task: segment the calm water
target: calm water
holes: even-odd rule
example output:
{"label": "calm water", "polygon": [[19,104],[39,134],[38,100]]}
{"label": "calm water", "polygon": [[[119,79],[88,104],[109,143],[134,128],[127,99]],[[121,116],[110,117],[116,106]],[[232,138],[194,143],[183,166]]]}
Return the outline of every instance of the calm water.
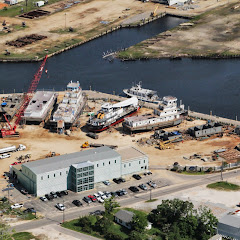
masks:
{"label": "calm water", "polygon": [[[116,50],[120,48],[130,46],[175,26],[187,20],[171,17],[165,17],[161,19],[143,27],[134,29],[123,29],[78,47],[69,51],[48,59],[46,66],[49,75],[43,74],[38,89],[48,89],[63,90],[70,80],[79,80],[83,89],[89,89],[89,85],[95,90],[111,93],[114,91],[118,94],[122,94],[122,89],[131,86],[132,82],[143,81],[143,87],[157,90],[160,96],[169,95],[173,95],[183,100],[185,105],[196,111],[207,113],[212,110],[214,114],[226,117],[233,118],[237,115],[240,120],[240,107],[239,109],[240,91],[239,79],[240,73],[239,60],[195,60],[185,59],[181,61],[159,60],[144,61],[124,62],[117,60],[111,63],[101,58],[102,54],[108,50]],[[0,63],[0,92],[19,92],[26,91],[27,87],[38,67],[40,63]]]}

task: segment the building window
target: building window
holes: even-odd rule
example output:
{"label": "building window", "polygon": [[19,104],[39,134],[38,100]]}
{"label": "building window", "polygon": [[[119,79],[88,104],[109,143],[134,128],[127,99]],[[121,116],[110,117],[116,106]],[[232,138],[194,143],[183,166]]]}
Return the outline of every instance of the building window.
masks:
{"label": "building window", "polygon": [[78,185],[81,185],[83,183],[82,179],[78,179],[77,182]]}
{"label": "building window", "polygon": [[61,173],[60,171],[60,175],[61,177]]}
{"label": "building window", "polygon": [[66,171],[66,174],[68,174],[68,171]]}
{"label": "building window", "polygon": [[83,170],[83,171],[87,171],[88,169],[88,167],[84,167]]}
{"label": "building window", "polygon": [[89,170],[95,169],[94,168],[94,166],[89,166]]}
{"label": "building window", "polygon": [[49,174],[48,177],[49,179]]}
{"label": "building window", "polygon": [[129,166],[131,166],[131,163],[129,163]]}
{"label": "building window", "polygon": [[94,177],[92,176],[93,177],[89,177],[89,182],[94,182]]}
{"label": "building window", "polygon": [[77,173],[77,178],[83,177],[81,176],[84,174],[80,173],[78,175]]}
{"label": "building window", "polygon": [[41,180],[43,180],[43,176],[41,176]]}
{"label": "building window", "polygon": [[109,160],[109,164],[110,166],[110,162]]}
{"label": "building window", "polygon": [[89,189],[93,189],[94,188],[94,184],[89,184]]}
{"label": "building window", "polygon": [[145,159],[144,162],[145,164]]}
{"label": "building window", "polygon": [[55,173],[54,176],[55,178]]}
{"label": "building window", "polygon": [[141,161],[139,161],[139,164],[141,164]]}
{"label": "building window", "polygon": [[88,176],[88,172],[84,172],[83,175],[84,176]]}
{"label": "building window", "polygon": [[115,162],[116,164],[116,159]]}
{"label": "building window", "polygon": [[103,161],[103,165],[104,167],[104,163]]}
{"label": "building window", "polygon": [[97,164],[97,167],[99,167],[99,164]]}
{"label": "building window", "polygon": [[84,178],[83,180],[83,184],[88,183],[88,178]]}
{"label": "building window", "polygon": [[89,175],[93,175],[94,173],[94,171],[90,171],[89,174]]}
{"label": "building window", "polygon": [[126,164],[124,164],[124,168],[126,168]]}

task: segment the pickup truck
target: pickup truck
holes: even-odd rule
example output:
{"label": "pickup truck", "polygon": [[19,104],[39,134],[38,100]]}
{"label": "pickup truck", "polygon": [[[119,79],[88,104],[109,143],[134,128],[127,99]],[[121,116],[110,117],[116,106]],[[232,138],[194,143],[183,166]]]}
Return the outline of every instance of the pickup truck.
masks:
{"label": "pickup truck", "polygon": [[11,205],[11,209],[15,209],[23,207],[23,204],[15,203],[17,204]]}

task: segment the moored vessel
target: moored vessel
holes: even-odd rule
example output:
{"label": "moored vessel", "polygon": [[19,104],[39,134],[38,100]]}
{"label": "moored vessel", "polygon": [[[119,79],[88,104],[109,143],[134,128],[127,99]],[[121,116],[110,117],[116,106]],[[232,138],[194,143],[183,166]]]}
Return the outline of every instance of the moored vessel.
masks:
{"label": "moored vessel", "polygon": [[183,120],[184,119],[184,115],[186,112],[184,109],[184,105],[180,104],[179,108],[177,105],[177,99],[176,97],[168,96],[164,96],[158,107],[159,108],[154,109],[154,110],[153,114],[148,114],[137,116],[129,117],[125,118],[124,122],[123,123],[123,128],[131,132],[138,131],[144,131],[161,128],[166,127],[168,127],[180,124]]}
{"label": "moored vessel", "polygon": [[107,129],[111,126],[113,126],[123,121],[125,117],[130,116],[137,112],[138,111],[140,107],[138,105],[138,100],[135,96],[131,98],[126,100],[115,104],[107,103],[106,103],[102,105],[100,110],[98,111],[96,115],[90,117],[87,123],[87,128],[88,126],[89,131],[98,132],[99,132],[103,131]]}
{"label": "moored vessel", "polygon": [[124,89],[123,91],[126,95],[130,97],[134,97],[134,96],[138,98],[138,100],[148,102],[157,104],[160,103],[161,99],[158,97],[157,92],[149,89],[146,89],[142,88],[142,84],[140,81],[138,84],[134,85],[129,89]]}
{"label": "moored vessel", "polygon": [[56,127],[61,128],[66,128],[64,129],[71,127],[83,109],[86,103],[87,98],[86,97],[81,88],[80,85],[79,81],[75,82],[71,81],[68,85],[63,98],[61,102],[58,106],[56,111],[54,113],[50,122],[54,125],[59,125]]}

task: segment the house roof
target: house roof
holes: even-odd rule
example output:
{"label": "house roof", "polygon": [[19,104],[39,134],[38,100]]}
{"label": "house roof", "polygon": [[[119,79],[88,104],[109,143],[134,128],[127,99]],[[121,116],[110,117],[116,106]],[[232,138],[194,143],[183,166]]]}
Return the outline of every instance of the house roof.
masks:
{"label": "house roof", "polygon": [[126,210],[119,210],[115,215],[115,217],[126,223],[127,223],[131,222],[134,215],[134,213]]}
{"label": "house roof", "polygon": [[119,153],[108,147],[104,146],[105,147],[101,147],[94,149],[72,153],[45,159],[35,161],[22,164],[24,166],[28,168],[33,172],[36,174],[39,174],[53,171],[69,167],[74,164],[74,167],[76,167],[75,163],[76,164],[77,164],[89,161],[92,162],[103,160],[111,158],[116,158],[120,156]]}

